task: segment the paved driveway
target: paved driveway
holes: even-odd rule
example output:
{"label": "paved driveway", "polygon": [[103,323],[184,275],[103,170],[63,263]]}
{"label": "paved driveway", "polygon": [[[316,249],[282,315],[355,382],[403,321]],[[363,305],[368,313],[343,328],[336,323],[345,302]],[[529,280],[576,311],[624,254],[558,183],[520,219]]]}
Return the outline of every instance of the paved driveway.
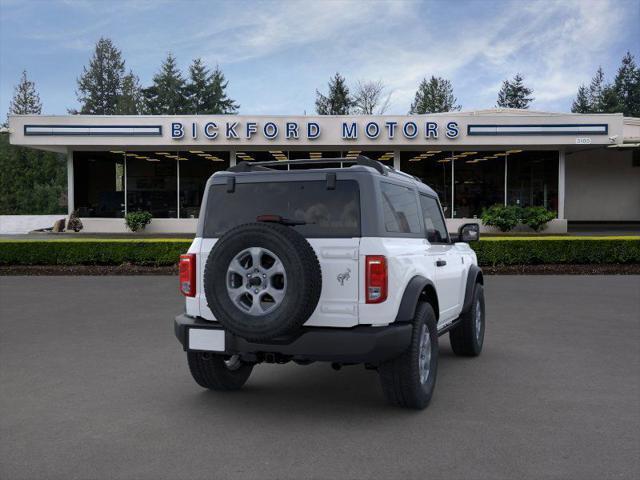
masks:
{"label": "paved driveway", "polygon": [[200,389],[190,378],[183,353],[173,336],[172,317],[183,309],[174,277],[0,277],[0,478],[100,479],[255,478],[267,479],[346,478],[412,479],[637,478],[640,473],[640,277],[509,277],[488,277],[486,291],[489,320],[483,356],[473,360],[453,357],[446,337],[441,338],[441,363],[435,397],[429,409],[420,413],[385,406],[375,372],[352,366],[335,373],[327,364],[258,366],[243,392],[219,395]]}

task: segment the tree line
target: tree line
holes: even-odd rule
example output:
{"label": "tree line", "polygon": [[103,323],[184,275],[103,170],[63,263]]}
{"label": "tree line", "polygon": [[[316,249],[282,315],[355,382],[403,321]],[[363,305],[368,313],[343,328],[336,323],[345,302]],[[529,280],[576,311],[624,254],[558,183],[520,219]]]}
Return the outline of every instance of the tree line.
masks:
{"label": "tree line", "polygon": [[101,38],[97,43],[92,57],[77,81],[77,98],[81,106],[79,110],[70,110],[71,113],[106,115],[168,114],[232,114],[237,112],[239,105],[227,96],[226,90],[228,83],[218,65],[211,71],[200,58],[194,59],[189,67],[186,78],[177,66],[176,58],[170,53],[164,59],[158,72],[154,75],[150,86],[142,87],[138,78],[130,69],[127,73],[122,53],[109,38]]}
{"label": "tree line", "polygon": [[[570,110],[574,113],[607,113],[622,112],[626,116],[640,116],[640,68],[636,65],[634,56],[627,51],[612,83],[607,83],[601,66],[588,86],[581,85]],[[316,90],[316,112],[321,115],[380,114],[385,112],[389,103],[390,94],[385,94],[386,88],[383,82],[358,82],[352,94],[346,80],[340,73],[336,73],[328,82],[328,90],[326,94]],[[425,114],[458,111],[462,108],[454,94],[453,86],[450,80],[432,75],[429,79],[423,78],[418,87],[408,113],[413,114]],[[504,80],[497,95],[496,106],[502,108],[528,109],[534,100],[533,89],[526,85],[522,75],[517,72],[513,78]]]}
{"label": "tree line", "polygon": [[[176,58],[171,54],[167,55],[149,86],[143,87],[135,74],[127,68],[121,52],[110,39],[101,38],[96,45],[90,61],[77,80],[77,97],[81,108],[68,111],[74,113],[103,115],[122,114],[236,114],[241,106],[227,95],[228,82],[218,65],[211,69],[200,59],[193,59],[186,76],[178,68]],[[66,209],[66,159],[58,154],[9,145],[8,135],[0,135],[0,214],[64,213]],[[608,83],[603,69],[599,67],[590,83],[579,87],[571,108],[573,113],[602,113],[623,112],[625,116],[640,117],[640,71],[632,54],[627,51],[612,81]],[[327,94],[316,90],[315,108],[319,115],[380,114],[387,112],[392,94],[382,81],[358,81],[351,89],[342,75],[338,73],[329,79]],[[450,80],[433,75],[420,81],[408,114],[425,114],[461,110]],[[533,89],[526,85],[523,76],[517,73],[512,79],[504,80],[497,96],[496,107],[526,109],[533,103]],[[9,107],[9,114],[42,114],[42,104],[35,85],[23,70]]]}

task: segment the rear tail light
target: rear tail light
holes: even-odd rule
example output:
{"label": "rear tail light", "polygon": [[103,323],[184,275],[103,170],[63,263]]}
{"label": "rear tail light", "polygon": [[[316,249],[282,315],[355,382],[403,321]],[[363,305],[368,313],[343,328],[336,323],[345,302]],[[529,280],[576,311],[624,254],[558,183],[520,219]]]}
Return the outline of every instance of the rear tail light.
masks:
{"label": "rear tail light", "polygon": [[367,255],[365,262],[366,273],[365,277],[366,299],[366,303],[382,303],[387,299],[388,285],[388,274],[386,257],[379,255]]}
{"label": "rear tail light", "polygon": [[180,256],[179,269],[179,274],[180,290],[182,294],[188,297],[195,297],[196,293],[196,254],[185,254]]}

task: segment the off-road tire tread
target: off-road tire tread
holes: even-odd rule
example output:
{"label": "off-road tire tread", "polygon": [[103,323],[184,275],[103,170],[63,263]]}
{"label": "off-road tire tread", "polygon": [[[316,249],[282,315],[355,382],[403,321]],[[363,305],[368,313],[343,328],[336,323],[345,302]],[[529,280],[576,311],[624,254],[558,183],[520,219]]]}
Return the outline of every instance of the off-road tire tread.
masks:
{"label": "off-road tire tread", "polygon": [[[474,328],[475,312],[478,296],[482,297],[482,302],[484,305],[484,293],[482,284],[476,283],[474,290],[472,302],[471,306],[467,312],[462,315],[460,324],[454,328],[449,332],[450,344],[453,351],[457,356],[472,357],[478,356],[481,353],[482,345],[478,346],[476,341]],[[486,328],[486,319],[483,318],[484,327]]]}
{"label": "off-road tire tread", "polygon": [[[407,351],[400,356],[384,363],[379,366],[378,370],[384,395],[390,404],[402,407],[420,409],[425,408],[431,400],[437,374],[438,341],[437,336],[437,322],[433,308],[429,303],[421,302],[416,309],[416,313],[414,318],[411,342]],[[417,366],[417,357],[419,353],[419,336],[422,323],[426,323],[431,337],[435,336],[435,342],[432,346],[432,356],[435,356],[435,369],[432,364],[432,386],[431,391],[425,393],[421,388],[419,370]]]}
{"label": "off-road tire tread", "polygon": [[237,369],[232,371],[227,368],[221,355],[210,355],[208,359],[204,357],[201,352],[187,352],[189,369],[193,378],[201,387],[218,391],[227,391],[238,390],[246,383],[253,369],[253,365],[249,364],[244,364]]}

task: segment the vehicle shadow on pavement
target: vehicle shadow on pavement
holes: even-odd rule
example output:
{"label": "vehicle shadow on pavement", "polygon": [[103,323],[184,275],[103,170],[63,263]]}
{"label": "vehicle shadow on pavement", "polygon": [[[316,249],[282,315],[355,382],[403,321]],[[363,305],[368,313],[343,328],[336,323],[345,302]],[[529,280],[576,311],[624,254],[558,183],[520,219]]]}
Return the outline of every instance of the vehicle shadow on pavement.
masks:
{"label": "vehicle shadow on pavement", "polygon": [[[403,416],[414,414],[417,410],[408,410],[388,405],[382,393],[377,372],[372,370],[366,370],[363,365],[346,366],[339,371],[333,370],[329,363],[319,362],[306,366],[300,366],[292,363],[284,365],[261,364],[256,366],[249,380],[242,390],[233,392],[219,392],[198,390],[182,399],[189,404],[189,408],[198,410],[198,414],[205,417],[209,414],[214,416],[222,409],[229,415],[269,417],[276,419],[298,415],[321,417],[325,420],[335,420],[339,421],[347,416],[353,420],[360,418],[364,421],[370,421],[372,413],[383,413],[387,416],[394,411]],[[446,375],[450,364],[458,360],[451,351],[447,343],[441,349],[441,359],[439,367],[439,375]],[[438,402],[436,393],[432,405]]]}

